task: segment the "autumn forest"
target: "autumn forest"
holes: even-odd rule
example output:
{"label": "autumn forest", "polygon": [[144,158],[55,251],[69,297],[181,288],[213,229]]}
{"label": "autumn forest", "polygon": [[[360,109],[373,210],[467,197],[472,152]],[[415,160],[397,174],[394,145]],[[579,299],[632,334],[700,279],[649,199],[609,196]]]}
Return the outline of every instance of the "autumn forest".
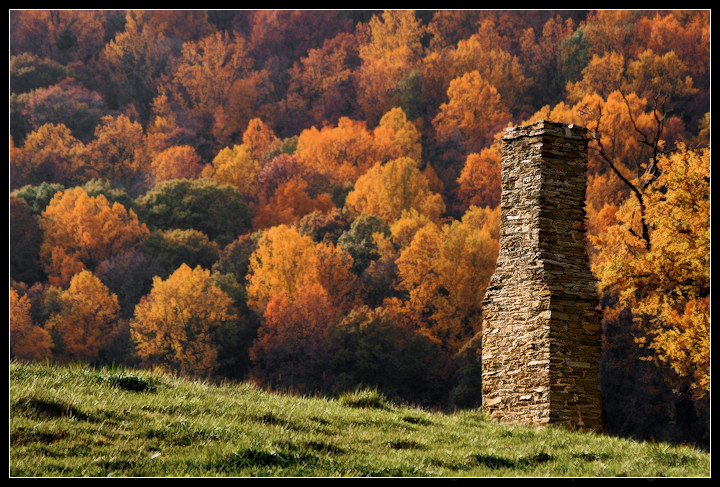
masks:
{"label": "autumn forest", "polygon": [[710,11],[280,10],[75,11],[11,10],[10,15],[10,359],[140,367],[213,381],[251,381],[272,390],[331,396],[367,386],[397,401],[442,410],[480,407],[482,301],[499,249],[501,136],[505,127],[546,120],[578,124],[588,129],[587,247],[603,310],[603,350],[600,371],[608,434],[709,446],[710,337]]}

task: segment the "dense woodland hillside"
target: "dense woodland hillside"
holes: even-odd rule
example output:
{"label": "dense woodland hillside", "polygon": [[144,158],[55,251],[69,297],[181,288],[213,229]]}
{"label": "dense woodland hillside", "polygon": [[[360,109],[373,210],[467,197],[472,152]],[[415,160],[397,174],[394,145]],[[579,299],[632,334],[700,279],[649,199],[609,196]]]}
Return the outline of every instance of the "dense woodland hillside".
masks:
{"label": "dense woodland hillside", "polygon": [[588,248],[604,311],[601,378],[608,434],[709,445],[710,161],[710,11],[369,11],[231,11],[11,10],[10,19],[10,350],[13,360],[125,364],[211,380],[253,381],[263,387],[306,394],[337,395],[366,385],[394,400],[438,409],[479,407],[482,294],[494,269],[498,250],[501,134],[505,127],[544,119],[582,125],[591,133],[587,205]]}

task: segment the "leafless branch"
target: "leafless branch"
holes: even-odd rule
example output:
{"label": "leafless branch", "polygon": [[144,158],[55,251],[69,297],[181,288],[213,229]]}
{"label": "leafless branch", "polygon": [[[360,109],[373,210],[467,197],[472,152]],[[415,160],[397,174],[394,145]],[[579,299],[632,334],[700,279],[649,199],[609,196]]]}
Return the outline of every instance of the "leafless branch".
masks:
{"label": "leafless branch", "polygon": [[[640,188],[623,175],[612,158],[607,152],[601,140],[601,134],[599,129],[602,118],[602,112],[594,116],[595,127],[588,127],[589,133],[592,139],[596,142],[596,147],[589,146],[591,149],[595,150],[624,184],[629,188],[636,198],[640,207],[640,215],[642,231],[642,238],[645,243],[646,250],[650,250],[651,246],[650,240],[649,229],[645,219],[646,209],[643,192],[646,186]],[[594,115],[590,112],[581,110],[580,115]],[[631,115],[631,119],[636,131],[642,134],[637,128]],[[629,112],[630,112],[629,104],[623,95]]]}
{"label": "leafless branch", "polygon": [[[642,189],[645,189],[655,178],[658,172],[656,163],[658,156],[670,152],[661,148],[661,137],[664,130],[666,120],[672,110],[665,110],[665,98],[659,91],[653,98],[653,116],[656,123],[655,132],[651,138],[643,131],[638,127],[634,117],[628,100],[624,92],[620,92],[628,111],[628,115],[635,131],[641,137],[637,140],[651,149],[652,153],[646,169],[642,184]],[[657,110],[660,103],[660,111]]]}

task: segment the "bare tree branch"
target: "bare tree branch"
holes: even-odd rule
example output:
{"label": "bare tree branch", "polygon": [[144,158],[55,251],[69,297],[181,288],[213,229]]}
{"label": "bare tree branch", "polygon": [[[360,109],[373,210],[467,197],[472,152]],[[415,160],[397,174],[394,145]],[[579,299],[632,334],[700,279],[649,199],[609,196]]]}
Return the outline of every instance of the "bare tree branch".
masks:
{"label": "bare tree branch", "polygon": [[[656,163],[659,156],[669,153],[671,150],[665,150],[661,147],[662,135],[665,126],[665,122],[672,110],[665,110],[665,98],[659,91],[653,98],[653,116],[656,123],[655,132],[652,138],[649,138],[647,134],[640,129],[637,125],[631,110],[630,105],[625,93],[620,92],[628,110],[628,114],[634,129],[636,133],[640,135],[638,141],[649,147],[652,153],[642,180],[642,187],[643,191],[657,176],[658,171]],[[657,110],[660,101],[660,112]]]}
{"label": "bare tree branch", "polygon": [[[650,147],[652,151],[652,157],[646,169],[642,185],[639,187],[622,174],[618,166],[606,150],[602,142],[600,130],[602,113],[597,114],[594,119],[594,128],[588,127],[591,138],[595,141],[597,147],[592,147],[626,186],[628,187],[639,203],[642,235],[646,250],[651,250],[651,244],[649,228],[646,221],[646,207],[643,192],[652,181],[657,173],[656,161],[658,156],[662,151],[660,147],[662,133],[664,129],[665,119],[670,112],[663,109],[662,115],[658,115],[657,107],[660,95],[655,96],[653,111],[656,122],[656,131],[652,139],[639,129],[632,114],[629,102],[625,94],[620,92],[625,102],[631,122],[635,131],[640,135],[639,141]],[[593,115],[589,112],[581,111],[581,115]]]}

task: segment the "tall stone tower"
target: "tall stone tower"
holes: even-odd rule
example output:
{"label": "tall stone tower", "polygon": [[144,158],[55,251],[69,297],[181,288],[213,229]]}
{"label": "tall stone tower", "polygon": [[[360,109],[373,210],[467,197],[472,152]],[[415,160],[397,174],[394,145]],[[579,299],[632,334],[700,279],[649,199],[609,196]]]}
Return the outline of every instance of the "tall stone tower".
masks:
{"label": "tall stone tower", "polygon": [[585,240],[585,198],[587,182],[587,130],[581,127],[559,123],[541,121],[534,124],[506,129],[503,140],[500,250],[496,269],[485,295],[482,350],[482,376],[483,410],[489,416],[500,421],[535,425],[562,424],[574,429],[604,431],[603,409],[598,377],[601,348],[601,317],[594,277],[590,269]]}

